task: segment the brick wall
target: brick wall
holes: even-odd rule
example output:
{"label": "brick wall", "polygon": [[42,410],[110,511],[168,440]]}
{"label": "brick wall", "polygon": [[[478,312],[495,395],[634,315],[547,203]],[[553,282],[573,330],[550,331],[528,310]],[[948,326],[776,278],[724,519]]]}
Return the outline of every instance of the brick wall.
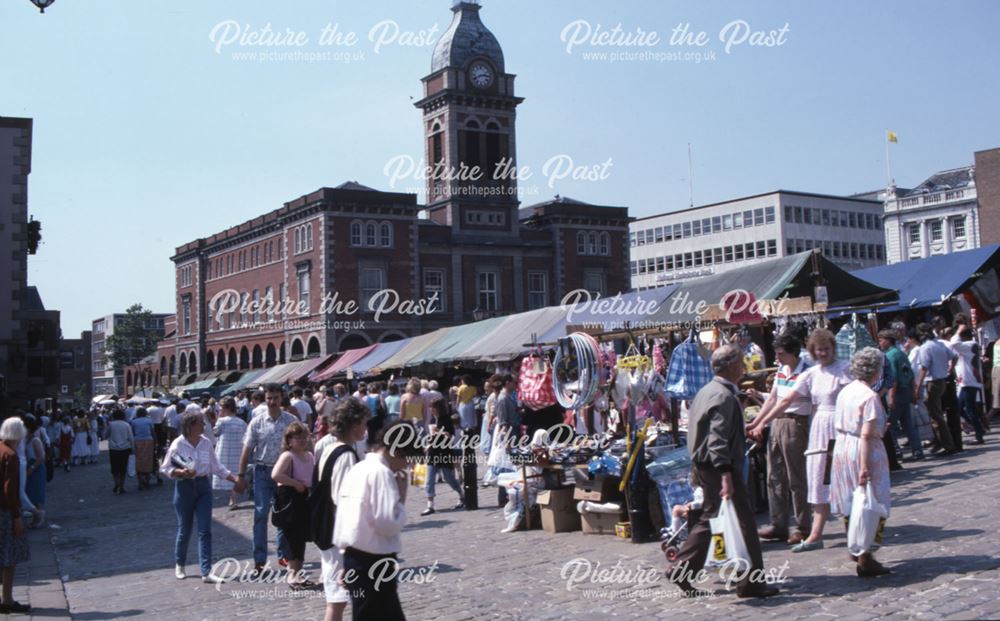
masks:
{"label": "brick wall", "polygon": [[975,153],[975,178],[978,200],[980,208],[980,223],[981,245],[987,245],[1000,243],[1000,147]]}

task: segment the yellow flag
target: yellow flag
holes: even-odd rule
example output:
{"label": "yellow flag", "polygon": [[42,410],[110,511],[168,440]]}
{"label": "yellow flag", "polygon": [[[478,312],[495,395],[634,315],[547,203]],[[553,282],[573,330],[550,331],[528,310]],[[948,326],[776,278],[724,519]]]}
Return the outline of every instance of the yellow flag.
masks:
{"label": "yellow flag", "polygon": [[895,132],[887,130],[887,140],[890,142],[894,143],[898,143],[897,136]]}

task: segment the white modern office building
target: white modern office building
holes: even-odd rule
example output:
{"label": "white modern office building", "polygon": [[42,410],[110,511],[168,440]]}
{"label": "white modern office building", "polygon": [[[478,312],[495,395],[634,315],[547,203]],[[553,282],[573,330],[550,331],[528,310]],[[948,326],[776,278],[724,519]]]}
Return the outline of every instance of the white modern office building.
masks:
{"label": "white modern office building", "polygon": [[884,225],[888,263],[893,263],[976,248],[981,245],[980,230],[980,214],[973,165],[936,173],[912,190],[903,190],[890,186],[885,201]]}
{"label": "white modern office building", "polygon": [[642,289],[719,273],[754,262],[820,248],[827,258],[849,271],[885,263],[885,243],[882,226],[883,205],[881,201],[783,190],[637,219],[630,224],[630,264],[632,289]]}

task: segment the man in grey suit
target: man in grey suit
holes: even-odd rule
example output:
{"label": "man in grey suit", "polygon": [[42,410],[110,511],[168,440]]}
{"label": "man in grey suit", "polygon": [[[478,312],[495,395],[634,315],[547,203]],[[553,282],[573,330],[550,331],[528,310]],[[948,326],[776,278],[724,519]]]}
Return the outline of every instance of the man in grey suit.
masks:
{"label": "man in grey suit", "polygon": [[697,595],[698,591],[691,583],[703,569],[711,542],[710,518],[716,516],[721,506],[722,499],[729,498],[733,501],[750,558],[750,567],[739,567],[734,574],[744,577],[737,583],[737,596],[742,597],[767,597],[778,593],[778,589],[767,585],[764,579],[762,552],[755,519],[743,479],[744,458],[746,447],[742,407],[739,401],[737,383],[744,374],[743,353],[737,346],[728,345],[715,350],[710,363],[716,377],[697,393],[691,405],[688,428],[688,444],[692,462],[694,484],[701,486],[704,494],[703,512],[692,528],[667,577],[689,595]]}

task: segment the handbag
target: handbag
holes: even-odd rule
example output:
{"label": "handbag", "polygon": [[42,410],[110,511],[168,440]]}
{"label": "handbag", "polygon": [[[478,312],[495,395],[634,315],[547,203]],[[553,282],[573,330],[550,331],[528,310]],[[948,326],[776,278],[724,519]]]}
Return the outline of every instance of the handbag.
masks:
{"label": "handbag", "polygon": [[847,542],[850,553],[856,556],[870,551],[880,529],[880,525],[888,516],[888,510],[876,498],[870,481],[864,487],[859,486],[854,490],[848,526]]}
{"label": "handbag", "polygon": [[297,497],[302,496],[292,486],[278,485],[271,502],[271,524],[277,528],[285,529],[294,525],[297,517],[296,513]]}
{"label": "handbag", "polygon": [[524,406],[532,410],[539,410],[551,406],[557,402],[552,380],[552,368],[546,357],[533,352],[522,360],[518,381],[518,398]]}

